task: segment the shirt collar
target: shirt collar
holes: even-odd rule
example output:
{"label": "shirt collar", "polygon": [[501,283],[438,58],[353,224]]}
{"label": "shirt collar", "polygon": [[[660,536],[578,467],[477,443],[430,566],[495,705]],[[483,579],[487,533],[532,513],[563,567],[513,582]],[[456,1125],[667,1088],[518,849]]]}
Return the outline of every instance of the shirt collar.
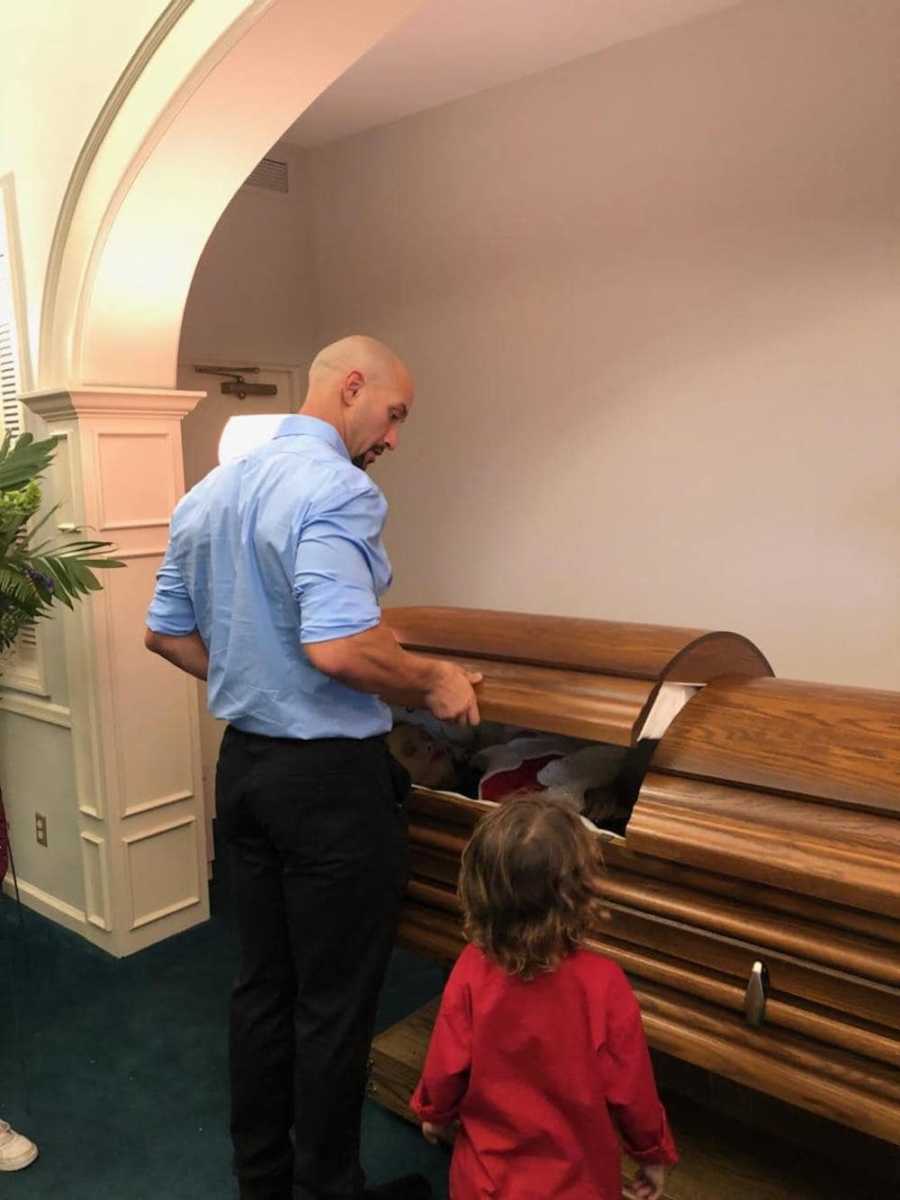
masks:
{"label": "shirt collar", "polygon": [[275,437],[292,436],[308,436],[317,438],[329,444],[332,448],[349,461],[350,457],[349,452],[337,430],[330,424],[318,418],[300,414],[290,414],[280,423],[275,432]]}

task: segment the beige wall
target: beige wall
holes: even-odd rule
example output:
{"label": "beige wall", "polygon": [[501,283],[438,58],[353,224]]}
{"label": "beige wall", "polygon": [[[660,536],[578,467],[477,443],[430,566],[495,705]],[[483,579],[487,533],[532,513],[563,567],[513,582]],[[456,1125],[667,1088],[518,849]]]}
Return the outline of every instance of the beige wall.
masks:
{"label": "beige wall", "polygon": [[[0,725],[0,780],[8,813],[18,879],[30,895],[53,896],[59,904],[78,910],[84,908],[84,889],[74,781],[74,767],[70,729],[10,712],[4,712]],[[47,847],[38,846],[35,839],[34,814],[37,810],[47,818]],[[32,804],[22,803],[22,796],[32,797]],[[26,746],[28,754],[15,753],[19,748]]]}
{"label": "beige wall", "polygon": [[358,328],[386,337],[407,354],[418,375],[420,401],[397,456],[379,471],[393,505],[388,536],[396,570],[395,602],[438,602],[738,629],[757,640],[781,675],[900,688],[900,470],[900,151],[895,124],[900,105],[900,10],[894,0],[781,0],[746,6],[311,152],[319,342]]}
{"label": "beige wall", "polygon": [[[314,310],[316,300],[307,215],[309,204],[306,157],[297,147],[278,145],[269,152],[270,156],[288,162],[289,192],[285,194],[247,186],[240,188],[217,224],[201,256],[186,303],[179,350],[179,363],[194,364],[209,356],[236,363],[243,357],[250,364],[306,364],[315,350]],[[194,379],[192,387],[217,387],[207,379]]]}

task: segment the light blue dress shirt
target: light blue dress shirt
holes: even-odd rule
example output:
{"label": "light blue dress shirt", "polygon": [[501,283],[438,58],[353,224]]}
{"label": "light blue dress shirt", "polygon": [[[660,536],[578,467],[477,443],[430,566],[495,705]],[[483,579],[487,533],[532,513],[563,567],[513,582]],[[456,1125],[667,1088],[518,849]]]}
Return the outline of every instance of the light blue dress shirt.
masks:
{"label": "light blue dress shirt", "polygon": [[292,414],[281,423],[274,438],[243,457],[216,468],[184,496],[173,513],[168,546],[147,618],[148,627],[163,635],[187,635],[197,628],[209,652],[208,700],[211,713],[247,732],[289,738],[364,737],[382,734],[391,727],[390,709],[377,697],[357,692],[314,669],[301,645],[358,634],[379,624],[379,598],[391,583],[391,569],[381,538],[388,507],[380,488],[353,463],[336,429],[315,418]]}

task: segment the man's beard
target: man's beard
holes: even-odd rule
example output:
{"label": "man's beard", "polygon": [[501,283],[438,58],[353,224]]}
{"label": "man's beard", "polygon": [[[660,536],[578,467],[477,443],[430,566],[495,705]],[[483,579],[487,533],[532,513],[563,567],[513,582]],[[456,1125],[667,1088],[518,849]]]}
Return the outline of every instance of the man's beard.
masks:
{"label": "man's beard", "polygon": [[351,458],[352,464],[365,472],[385,448],[384,444],[376,444],[361,454]]}

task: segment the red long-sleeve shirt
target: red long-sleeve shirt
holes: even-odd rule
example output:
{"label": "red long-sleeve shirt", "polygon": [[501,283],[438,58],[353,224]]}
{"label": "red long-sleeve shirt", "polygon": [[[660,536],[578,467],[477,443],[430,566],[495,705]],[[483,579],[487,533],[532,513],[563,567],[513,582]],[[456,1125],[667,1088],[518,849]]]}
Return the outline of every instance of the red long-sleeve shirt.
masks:
{"label": "red long-sleeve shirt", "polygon": [[639,1161],[673,1164],[678,1159],[664,1110],[658,1098],[637,1002],[622,970],[611,961],[584,949],[569,955],[555,971],[526,982],[507,973],[470,945],[458,960],[446,986],[422,1075],[410,1104],[421,1120],[443,1125],[460,1119],[450,1173],[451,1200],[621,1200],[620,1136],[629,1155]]}

